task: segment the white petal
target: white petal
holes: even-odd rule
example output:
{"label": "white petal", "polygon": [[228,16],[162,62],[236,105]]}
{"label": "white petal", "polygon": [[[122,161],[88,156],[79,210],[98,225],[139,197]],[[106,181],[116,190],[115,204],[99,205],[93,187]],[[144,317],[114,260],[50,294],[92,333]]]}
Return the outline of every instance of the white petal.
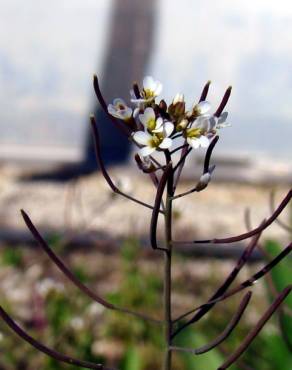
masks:
{"label": "white petal", "polygon": [[152,147],[146,146],[144,147],[143,148],[139,150],[139,154],[144,157],[148,156],[156,150],[157,149]]}
{"label": "white petal", "polygon": [[149,76],[145,76],[147,77],[144,77],[143,82],[143,86],[146,91],[146,89],[153,90],[154,90],[155,86],[155,82],[153,78],[154,77]]}
{"label": "white petal", "polygon": [[208,131],[210,126],[209,119],[211,117],[207,116],[200,116],[195,120],[194,125],[194,127],[204,129],[202,130]]}
{"label": "white petal", "polygon": [[116,106],[120,104],[123,104],[121,105],[127,106],[124,100],[120,98],[115,98],[113,101],[113,105]]}
{"label": "white petal", "polygon": [[148,107],[147,107],[144,112],[144,114],[147,118],[147,119],[151,120],[149,119],[154,119],[156,118],[155,113],[153,109],[154,108]]}
{"label": "white petal", "polygon": [[187,138],[187,140],[188,144],[192,146],[194,149],[198,149],[200,147],[200,143],[199,139],[194,139],[196,138],[190,139],[192,138]]}
{"label": "white petal", "polygon": [[204,185],[208,185],[208,184],[210,181],[211,180],[211,176],[209,172],[208,172],[204,174],[200,177],[199,183],[200,181],[200,184]]}
{"label": "white petal", "polygon": [[107,107],[108,112],[111,114],[115,113],[116,111],[115,107],[111,104],[110,103]]}
{"label": "white petal", "polygon": [[228,114],[228,112],[223,112],[218,119],[218,124],[224,123],[226,121]]}
{"label": "white petal", "polygon": [[136,95],[135,94],[133,89],[130,90],[130,95],[132,99],[137,99]]}
{"label": "white petal", "polygon": [[159,148],[163,149],[167,149],[171,147],[172,145],[172,139],[168,138],[165,138],[161,143],[159,146]]}
{"label": "white petal", "polygon": [[134,98],[136,99],[131,99],[131,102],[138,105],[138,106],[142,105],[148,101],[145,99],[140,98],[142,99],[138,99]]}
{"label": "white petal", "polygon": [[151,131],[155,133],[159,132],[163,132],[164,129],[163,120],[160,116],[156,121],[156,125],[154,130]]}
{"label": "white petal", "polygon": [[216,128],[218,120],[217,117],[213,116],[212,115],[209,119],[209,125],[208,130],[212,130]]}
{"label": "white petal", "polygon": [[144,113],[140,114],[139,117],[140,120],[144,126],[148,126],[147,125],[149,121],[154,119],[155,121],[155,114],[154,110],[150,107],[149,107],[145,109]]}
{"label": "white petal", "polygon": [[148,145],[149,141],[150,139],[151,141],[151,135],[150,135],[147,133],[142,131],[138,131],[134,133],[133,138],[138,144],[144,145]]}
{"label": "white petal", "polygon": [[196,105],[196,109],[197,109],[200,115],[204,115],[205,114],[210,110],[211,106],[211,104],[207,101],[203,101],[201,102]]}
{"label": "white petal", "polygon": [[200,146],[204,147],[204,148],[208,147],[210,142],[208,138],[206,136],[202,136],[197,140],[199,140]]}
{"label": "white petal", "polygon": [[171,135],[174,129],[174,125],[170,122],[168,121],[164,123],[164,128],[165,136],[168,137]]}
{"label": "white petal", "polygon": [[120,110],[120,115],[125,119],[130,118],[132,115],[132,109],[129,107],[128,106],[125,110],[121,111]]}
{"label": "white petal", "polygon": [[230,123],[224,122],[220,124],[217,124],[216,128],[218,129],[227,128],[225,127],[229,127],[232,125]]}
{"label": "white petal", "polygon": [[162,85],[159,81],[156,81],[156,86],[154,91],[156,96],[160,95],[162,91],[163,86]]}
{"label": "white petal", "polygon": [[112,104],[109,104],[107,109],[108,109],[109,114],[119,119],[123,119],[123,117],[116,109]]}
{"label": "white petal", "polygon": [[138,116],[140,112],[140,109],[139,108],[135,108],[133,113],[133,117],[136,119]]}

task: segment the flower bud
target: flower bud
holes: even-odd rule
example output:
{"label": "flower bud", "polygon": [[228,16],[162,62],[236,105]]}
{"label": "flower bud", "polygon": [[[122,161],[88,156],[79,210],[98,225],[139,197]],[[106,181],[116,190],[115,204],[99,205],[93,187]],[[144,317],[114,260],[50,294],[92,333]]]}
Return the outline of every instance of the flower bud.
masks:
{"label": "flower bud", "polygon": [[205,173],[201,176],[197,185],[196,188],[197,191],[201,191],[207,187],[211,179],[211,175],[210,172],[207,172]]}
{"label": "flower bud", "polygon": [[176,94],[173,100],[172,104],[175,105],[178,103],[184,103],[184,95],[182,94],[178,94],[180,93]]}
{"label": "flower bud", "polygon": [[165,101],[163,100],[161,100],[159,104],[159,109],[165,112],[167,111],[167,105]]}
{"label": "flower bud", "polygon": [[152,162],[152,161],[147,158],[148,157],[142,158],[138,155],[140,154],[136,154],[135,157],[134,157],[138,167],[141,170],[145,173],[150,173],[155,171],[156,169],[156,168]]}
{"label": "flower bud", "polygon": [[189,123],[190,122],[186,119],[182,119],[176,126],[176,131],[182,131],[186,129]]}

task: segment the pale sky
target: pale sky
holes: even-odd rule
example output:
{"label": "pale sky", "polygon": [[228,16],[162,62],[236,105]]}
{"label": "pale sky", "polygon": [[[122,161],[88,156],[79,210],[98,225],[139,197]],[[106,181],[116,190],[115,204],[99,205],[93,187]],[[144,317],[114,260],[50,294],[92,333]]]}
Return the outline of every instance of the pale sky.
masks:
{"label": "pale sky", "polygon": [[[292,2],[287,0],[238,0],[234,1],[228,0],[160,0],[158,6],[155,46],[147,73],[160,80],[164,86],[163,97],[169,100],[178,92],[184,93],[190,105],[196,100],[204,83],[211,79],[210,102],[216,106],[227,87],[232,84],[233,92],[228,109],[230,123],[234,126],[224,133],[223,146],[244,151],[259,151],[275,153],[292,158],[290,139],[292,134]],[[103,55],[107,39],[112,0],[52,0],[48,2],[36,0],[0,0],[1,11],[0,18],[0,129],[2,139],[11,140],[16,130],[21,137],[29,134],[28,125],[34,128],[34,135],[41,136],[44,126],[50,135],[55,135],[60,142],[64,139],[64,127],[71,125],[74,145],[82,136],[84,124],[92,105],[91,77],[93,73],[101,73]]]}

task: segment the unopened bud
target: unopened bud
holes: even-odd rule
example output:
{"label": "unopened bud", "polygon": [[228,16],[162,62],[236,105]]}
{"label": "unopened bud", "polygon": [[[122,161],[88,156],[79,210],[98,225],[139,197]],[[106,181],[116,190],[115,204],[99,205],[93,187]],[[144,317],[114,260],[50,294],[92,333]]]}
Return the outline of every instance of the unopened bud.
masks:
{"label": "unopened bud", "polygon": [[167,110],[167,105],[165,101],[163,100],[161,100],[159,104],[159,108],[163,111],[166,112]]}
{"label": "unopened bud", "polygon": [[180,93],[176,94],[173,100],[172,104],[175,105],[178,103],[183,103],[184,101],[184,95],[182,94],[178,94]]}
{"label": "unopened bud", "polygon": [[188,125],[189,121],[186,119],[182,119],[176,126],[176,130],[179,131],[183,131]]}
{"label": "unopened bud", "polygon": [[155,171],[156,169],[156,168],[150,159],[146,158],[142,158],[137,154],[135,154],[135,160],[139,169],[143,171],[145,173],[150,173]]}
{"label": "unopened bud", "polygon": [[140,99],[141,97],[140,90],[137,82],[134,82],[133,85],[133,92],[136,98],[136,99]]}
{"label": "unopened bud", "polygon": [[205,173],[201,176],[199,181],[196,187],[197,192],[198,191],[201,191],[207,187],[211,179],[211,175],[208,171],[207,173]]}

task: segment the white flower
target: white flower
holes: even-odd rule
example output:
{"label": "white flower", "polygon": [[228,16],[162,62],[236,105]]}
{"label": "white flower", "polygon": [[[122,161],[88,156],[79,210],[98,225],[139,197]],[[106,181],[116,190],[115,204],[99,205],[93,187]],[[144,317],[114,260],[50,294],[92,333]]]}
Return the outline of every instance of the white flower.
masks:
{"label": "white flower", "polygon": [[185,132],[185,136],[188,144],[192,146],[194,149],[198,149],[199,147],[203,147],[205,148],[209,146],[209,140],[207,136],[205,135],[209,132],[210,126],[210,122],[209,117],[203,116],[197,118],[192,127],[186,130]]}
{"label": "white flower", "polygon": [[156,116],[154,110],[149,107],[145,109],[144,113],[140,114],[139,118],[141,122],[144,126],[150,133],[154,133],[163,132],[163,131],[165,124],[160,116],[156,121]]}
{"label": "white flower", "polygon": [[193,114],[195,114],[197,116],[206,115],[209,110],[210,110],[211,106],[211,104],[207,101],[201,101],[201,102],[194,105],[193,110]]}
{"label": "white flower", "polygon": [[162,84],[158,81],[154,80],[152,76],[146,76],[143,80],[143,89],[141,92],[141,98],[137,99],[133,91],[131,89],[130,93],[132,97],[131,101],[139,105],[150,102],[156,98],[160,94],[162,90]]}
{"label": "white flower", "polygon": [[162,88],[162,86],[161,82],[158,81],[153,79],[154,78],[150,76],[146,76],[143,80],[143,89],[146,95],[147,96],[151,97],[149,96],[155,97],[161,94]]}
{"label": "white flower", "polygon": [[126,105],[126,104],[123,99],[117,98],[115,100],[114,98],[113,104],[109,104],[107,109],[108,109],[109,114],[110,114],[115,117],[122,120],[127,120],[131,118],[132,114],[132,109]]}
{"label": "white flower", "polygon": [[187,133],[187,140],[188,144],[192,146],[195,149],[197,149],[201,147],[206,148],[209,146],[209,140],[206,136],[202,135],[198,136],[191,131],[196,129],[190,129],[189,128],[190,132]]}
{"label": "white flower", "polygon": [[155,150],[160,149],[164,150],[170,148],[172,145],[172,139],[168,137],[173,133],[174,125],[170,122],[163,123],[163,128],[162,132],[152,132],[152,135],[148,132],[140,131],[135,132],[133,136],[134,141],[144,147],[140,149],[139,154],[143,157],[151,155]]}

